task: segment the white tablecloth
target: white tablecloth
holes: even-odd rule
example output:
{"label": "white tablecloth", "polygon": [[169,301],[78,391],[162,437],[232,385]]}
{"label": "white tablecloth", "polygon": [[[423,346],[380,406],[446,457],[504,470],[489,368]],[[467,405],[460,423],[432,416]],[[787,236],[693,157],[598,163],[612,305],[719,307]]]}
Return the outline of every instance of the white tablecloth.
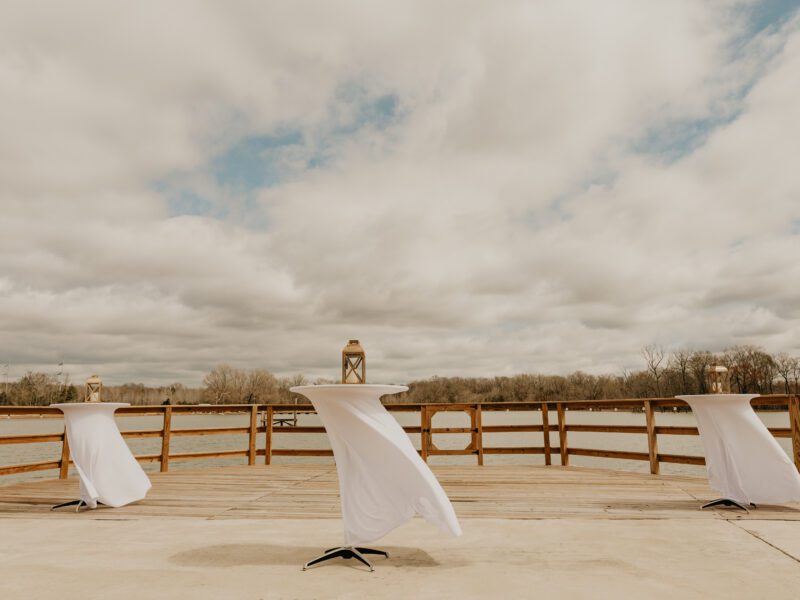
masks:
{"label": "white tablecloth", "polygon": [[290,390],[302,394],[311,400],[327,431],[335,457],[339,481],[345,546],[356,546],[375,541],[418,514],[445,531],[457,536],[462,533],[451,503],[438,481],[414,448],[407,434],[380,402],[380,396],[408,390],[405,386],[359,384],[295,386]]}
{"label": "white tablecloth", "polygon": [[711,487],[725,497],[742,503],[765,504],[780,504],[800,500],[800,475],[790,459],[750,406],[750,400],[758,396],[751,394],[712,394],[676,396],[688,403],[694,412],[704,448],[708,477]]}
{"label": "white tablecloth", "polygon": [[114,411],[128,403],[67,403],[50,405],[61,410],[64,414],[70,454],[80,478],[80,498],[91,508],[96,508],[98,501],[108,506],[119,507],[144,498],[151,485],[150,481],[128,447],[118,429],[114,417]]}

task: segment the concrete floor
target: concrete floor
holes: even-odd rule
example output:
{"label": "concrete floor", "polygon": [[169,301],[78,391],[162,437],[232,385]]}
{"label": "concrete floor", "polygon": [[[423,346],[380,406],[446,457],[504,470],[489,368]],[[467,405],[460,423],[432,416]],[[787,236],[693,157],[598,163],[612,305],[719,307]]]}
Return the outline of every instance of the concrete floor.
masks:
{"label": "concrete floor", "polygon": [[418,519],[388,535],[378,546],[390,552],[390,559],[376,558],[373,574],[351,561],[338,560],[302,573],[300,565],[341,539],[340,522],[330,519],[300,520],[80,520],[13,519],[0,521],[0,599],[150,599],[371,598],[746,598],[797,599],[800,595],[800,522],[701,520],[601,520],[580,518],[531,520],[463,519],[464,536],[450,539]]}

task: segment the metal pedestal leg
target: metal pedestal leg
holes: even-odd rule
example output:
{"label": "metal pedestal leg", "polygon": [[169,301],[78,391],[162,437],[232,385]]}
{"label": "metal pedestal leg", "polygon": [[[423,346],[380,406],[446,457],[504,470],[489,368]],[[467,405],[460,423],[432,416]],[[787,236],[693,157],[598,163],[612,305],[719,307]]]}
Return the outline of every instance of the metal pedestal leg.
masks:
{"label": "metal pedestal leg", "polygon": [[303,567],[304,571],[312,566],[334,558],[338,558],[349,559],[354,558],[369,568],[370,572],[375,571],[371,564],[363,555],[381,555],[388,559],[388,553],[384,551],[380,550],[362,547],[347,546],[333,548],[326,550],[324,554],[306,563]]}
{"label": "metal pedestal leg", "polygon": [[[722,506],[735,507],[745,511],[749,513],[748,508],[744,505],[735,500],[727,498],[720,498],[707,503],[700,508],[702,509],[709,508],[717,506]],[[751,504],[752,508],[756,508],[755,504]]]}
{"label": "metal pedestal leg", "polygon": [[64,507],[77,505],[76,508],[76,512],[79,512],[81,507],[86,505],[84,501],[80,499],[74,500],[59,504],[51,507],[51,511]]}
{"label": "metal pedestal leg", "polygon": [[[78,499],[56,505],[51,507],[51,511],[64,507],[76,505],[76,512],[79,512],[82,507],[90,508],[86,502],[81,499]],[[103,503],[98,501],[96,506],[105,506]]]}

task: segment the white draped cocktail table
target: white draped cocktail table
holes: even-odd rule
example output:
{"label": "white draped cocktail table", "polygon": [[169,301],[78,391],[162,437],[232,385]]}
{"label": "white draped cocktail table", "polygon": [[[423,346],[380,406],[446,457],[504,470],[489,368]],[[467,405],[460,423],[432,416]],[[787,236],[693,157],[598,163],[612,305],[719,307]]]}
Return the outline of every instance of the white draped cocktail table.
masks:
{"label": "white draped cocktail table", "polygon": [[768,504],[779,504],[800,500],[800,475],[795,466],[767,428],[751,408],[750,401],[759,394],[709,394],[676,396],[689,404],[695,416],[704,448],[707,471],[710,486],[724,497],[707,504],[702,508],[719,505],[735,506],[747,511],[747,505]]}
{"label": "white draped cocktail table", "polygon": [[344,529],[344,546],[328,550],[321,556],[307,563],[304,568],[335,557],[355,558],[373,570],[364,553],[388,556],[383,551],[364,548],[363,545],[379,539],[417,514],[455,536],[461,535],[461,530],[451,503],[438,481],[413,446],[407,434],[380,402],[380,396],[407,391],[406,386],[359,384],[292,386],[291,391],[304,395],[312,402],[326,429],[335,458],[339,482],[341,507]]}
{"label": "white draped cocktail table", "polygon": [[69,451],[80,479],[80,499],[55,506],[55,508],[77,504],[78,510],[83,505],[95,509],[98,503],[114,507],[119,507],[144,498],[151,485],[150,481],[128,447],[119,431],[114,418],[114,410],[130,404],[123,403],[85,402],[54,404],[50,405],[64,412]]}

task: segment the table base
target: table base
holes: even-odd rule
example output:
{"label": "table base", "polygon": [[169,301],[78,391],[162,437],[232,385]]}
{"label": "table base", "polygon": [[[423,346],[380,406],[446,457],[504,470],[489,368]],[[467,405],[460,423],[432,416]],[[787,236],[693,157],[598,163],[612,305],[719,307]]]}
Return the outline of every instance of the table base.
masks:
{"label": "table base", "polygon": [[[85,506],[88,507],[88,506],[82,499],[78,499],[63,503],[52,506],[50,510],[53,511],[57,509],[69,506],[76,506],[76,512],[80,511],[81,507]],[[102,503],[98,502],[97,503],[98,506],[102,505]]]}
{"label": "table base", "polygon": [[[719,498],[703,505],[701,509],[711,508],[717,506],[726,506],[735,507],[745,511],[745,512],[749,512],[748,508],[743,504],[735,500],[727,498]],[[757,508],[755,504],[751,503],[750,506],[754,508]]]}
{"label": "table base", "polygon": [[303,571],[314,565],[331,559],[340,557],[346,559],[354,558],[368,567],[371,573],[374,569],[370,562],[364,556],[365,554],[370,555],[381,555],[388,559],[388,553],[381,550],[362,547],[346,546],[333,548],[326,550],[324,554],[306,563],[303,567]]}

